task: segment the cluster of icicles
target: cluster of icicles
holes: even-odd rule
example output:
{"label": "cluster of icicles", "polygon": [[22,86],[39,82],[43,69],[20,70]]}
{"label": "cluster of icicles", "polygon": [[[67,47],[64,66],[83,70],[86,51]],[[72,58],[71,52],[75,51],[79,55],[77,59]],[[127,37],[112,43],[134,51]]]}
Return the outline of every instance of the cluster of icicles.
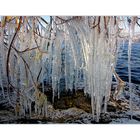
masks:
{"label": "cluster of icicles", "polygon": [[[93,118],[98,122],[100,118],[100,114],[107,111],[107,103],[109,99],[111,87],[113,71],[112,70],[115,66],[117,54],[119,48],[118,41],[118,30],[119,26],[116,21],[115,17],[99,17],[101,18],[96,17],[97,20],[93,19],[89,17],[75,18],[72,20],[68,20],[73,17],[62,17],[66,21],[62,21],[61,19],[54,17],[53,20],[54,21],[51,26],[47,26],[46,29],[39,27],[43,37],[36,36],[36,41],[34,37],[35,35],[33,29],[26,30],[27,23],[26,22],[22,25],[14,42],[10,54],[8,68],[9,66],[9,72],[10,82],[16,89],[12,91],[3,89],[6,87],[10,87],[10,86],[7,80],[7,69],[6,65],[8,49],[12,39],[15,32],[15,24],[7,23],[5,28],[1,28],[0,45],[0,85],[3,95],[9,102],[11,106],[13,106],[17,114],[25,116],[27,112],[32,116],[33,112],[38,115],[47,116],[47,97],[44,93],[45,86],[43,81],[46,80],[47,83],[52,86],[53,92],[52,102],[56,96],[60,99],[62,91],[61,84],[63,78],[65,91],[69,91],[73,92],[73,89],[78,90],[79,88],[84,90],[85,95],[91,96],[91,102]],[[42,92],[38,91],[37,84],[42,83]],[[31,16],[28,21],[32,25],[33,20]],[[33,101],[35,103],[34,112],[32,109],[32,105]],[[6,29],[7,38],[4,38],[5,31]],[[35,49],[38,45],[39,49]],[[31,51],[23,51],[29,49]],[[93,21],[95,22],[93,26]]]}

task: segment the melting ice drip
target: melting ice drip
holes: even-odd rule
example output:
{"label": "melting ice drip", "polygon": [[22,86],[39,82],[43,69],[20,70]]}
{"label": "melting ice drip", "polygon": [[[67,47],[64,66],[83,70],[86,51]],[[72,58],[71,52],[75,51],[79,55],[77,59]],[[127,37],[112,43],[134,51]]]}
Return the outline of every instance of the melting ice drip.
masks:
{"label": "melting ice drip", "polygon": [[[21,32],[18,33],[18,37],[13,44],[16,49],[12,49],[10,56],[9,64],[10,74],[10,81],[18,91],[20,95],[15,92],[13,93],[14,99],[10,99],[10,93],[6,94],[4,90],[4,83],[7,83],[6,73],[6,65],[5,61],[7,58],[7,53],[8,49],[4,45],[4,30],[1,29],[0,45],[0,56],[1,60],[0,77],[0,87],[1,85],[3,96],[7,95],[7,97],[12,106],[17,110],[20,105],[20,115],[25,115],[29,111],[30,116],[32,115],[31,108],[32,102],[35,102],[35,113],[38,114],[47,115],[47,102],[44,93],[39,92],[37,88],[37,83],[43,83],[44,78],[48,80],[46,81],[52,85],[53,93],[53,102],[56,95],[60,98],[61,90],[60,86],[62,78],[64,78],[65,84],[65,90],[68,91],[68,90],[73,91],[73,89],[78,90],[79,88],[83,88],[85,94],[91,95],[91,102],[93,118],[98,122],[100,118],[100,114],[107,111],[107,101],[109,100],[112,80],[112,68],[115,67],[116,60],[118,49],[119,48],[117,44],[118,38],[118,25],[116,17],[89,17],[75,18],[72,20],[68,20],[73,17],[63,17],[64,23],[58,24],[61,19],[54,17],[53,24],[49,26],[44,30],[41,26],[41,31],[44,37],[44,38],[36,37],[33,29],[31,28],[28,32],[26,29],[27,23],[25,22],[21,28]],[[9,23],[6,30],[8,37],[6,43],[10,45],[10,42],[14,33],[15,25]],[[36,20],[29,18],[29,23],[33,24]],[[15,102],[19,99],[19,105]],[[30,49],[30,51],[23,52],[27,49]],[[44,85],[42,85],[43,90],[44,92]],[[48,37],[50,37],[49,39],[45,39]],[[40,49],[35,49],[37,47]],[[17,50],[21,52],[20,54]],[[130,46],[129,49],[130,52]],[[129,57],[130,60],[130,54]]]}

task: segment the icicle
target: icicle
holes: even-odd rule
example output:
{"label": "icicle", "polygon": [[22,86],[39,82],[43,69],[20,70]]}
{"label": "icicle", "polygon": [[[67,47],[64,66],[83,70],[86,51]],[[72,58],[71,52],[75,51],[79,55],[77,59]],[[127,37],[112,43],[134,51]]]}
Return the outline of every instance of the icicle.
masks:
{"label": "icicle", "polygon": [[5,99],[5,96],[3,84],[1,72],[0,70],[0,84],[2,91],[3,96]]}
{"label": "icicle", "polygon": [[[112,66],[114,69],[115,65],[119,46],[117,46],[118,25],[117,21],[114,26],[114,17],[95,17],[97,18],[89,17],[76,17],[72,20],[68,20],[73,17],[64,17],[62,18],[69,21],[65,23],[59,25],[61,19],[53,17],[53,22],[50,26],[45,29],[38,24],[37,18],[28,17],[22,27],[14,43],[14,47],[19,51],[27,50],[27,52],[17,53],[13,48],[10,55],[9,68],[10,68],[9,73],[10,81],[24,96],[23,100],[20,96],[21,114],[25,115],[28,110],[31,118],[32,109],[31,111],[31,104],[33,100],[35,103],[35,113],[39,115],[47,116],[47,100],[44,94],[45,90],[44,80],[46,80],[47,85],[51,86],[53,91],[53,103],[55,97],[61,98],[61,80],[64,79],[65,83],[65,90],[73,92],[73,87],[76,92],[79,88],[84,90],[84,94],[91,96],[91,103],[93,118],[94,120],[99,121],[100,119],[100,114],[107,111],[107,103],[109,99],[110,95],[111,86],[112,80]],[[5,62],[7,54],[7,50],[4,46],[4,30],[9,34],[6,40],[7,48],[14,34],[16,25],[7,23],[6,28],[1,31],[2,35],[0,39],[0,56],[2,67],[0,70],[0,87],[1,85],[3,96],[4,94],[4,86],[8,83],[6,75],[6,66]],[[130,27],[130,33],[128,49],[128,65],[129,81],[130,103],[130,109],[132,113],[131,96],[131,66],[130,64],[132,39],[134,30],[134,23]],[[7,94],[8,96],[7,100],[15,107],[15,101]],[[39,92],[35,85],[42,84],[42,89],[43,93]],[[19,98],[14,91],[13,96],[17,99]],[[39,77],[37,77],[41,68],[42,69]],[[30,25],[26,25],[27,20]],[[31,91],[29,87],[33,87]],[[94,22],[96,26],[94,28]],[[36,28],[36,34],[35,31]]]}
{"label": "icicle", "polygon": [[129,87],[130,101],[129,99],[130,105],[131,118],[132,120],[132,112],[133,114],[132,109],[132,92],[131,79],[131,46],[132,42],[131,38],[129,38],[128,51],[128,75],[129,83]]}
{"label": "icicle", "polygon": [[31,118],[32,114],[31,105],[31,103],[28,99],[28,105],[30,118]]}
{"label": "icicle", "polygon": [[136,16],[135,18],[134,16],[129,26],[129,35],[128,50],[128,73],[129,85],[129,89],[130,99],[129,100],[130,106],[131,118],[130,116],[131,120],[133,115],[132,100],[132,92],[131,77],[131,51],[132,43],[132,39],[134,35],[135,22],[136,18],[135,20]]}

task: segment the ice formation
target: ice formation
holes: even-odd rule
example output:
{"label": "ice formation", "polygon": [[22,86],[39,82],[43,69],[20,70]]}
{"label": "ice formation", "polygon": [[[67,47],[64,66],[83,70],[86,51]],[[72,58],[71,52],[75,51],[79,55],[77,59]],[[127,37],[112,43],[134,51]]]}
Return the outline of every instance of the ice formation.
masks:
{"label": "ice formation", "polygon": [[129,83],[129,87],[130,101],[129,99],[130,103],[130,107],[131,117],[131,119],[133,114],[132,103],[132,92],[131,77],[131,49],[133,40],[132,40],[134,35],[135,29],[136,17],[133,17],[131,21],[129,23],[129,36],[128,51],[128,75]]}
{"label": "ice formation", "polygon": [[[5,25],[0,29],[1,34],[0,39],[0,86],[2,90],[2,93],[5,97],[15,109],[16,113],[20,115],[26,115],[27,112],[32,117],[32,103],[35,103],[35,114],[40,115],[47,116],[47,97],[44,93],[44,80],[46,80],[48,84],[52,86],[53,92],[52,102],[55,97],[61,98],[62,89],[65,91],[69,91],[73,92],[73,90],[83,89],[85,94],[91,96],[91,102],[93,118],[98,122],[100,118],[100,114],[107,111],[107,101],[109,100],[112,80],[113,70],[111,70],[115,67],[117,55],[119,47],[118,43],[119,29],[119,22],[122,18],[113,16],[109,17],[66,17],[57,17],[51,17],[50,24],[44,25],[39,17],[22,17],[20,22],[18,18],[14,20],[3,18],[2,21]],[[131,39],[134,33],[130,33],[129,46],[128,52],[129,56],[129,82],[131,83],[131,69],[130,65],[131,45]],[[39,83],[42,83],[42,93],[38,88]],[[65,89],[62,88],[61,83],[63,79]],[[134,25],[134,23],[130,30],[132,32]],[[10,53],[9,58],[7,54],[8,50]],[[5,87],[10,90],[4,91]],[[20,23],[20,30],[17,29]],[[15,32],[17,32],[16,36],[14,40]],[[10,97],[13,93],[14,98]],[[131,92],[131,84],[130,85],[130,94]],[[11,91],[10,87],[14,89]],[[6,22],[7,19],[10,22]],[[130,105],[131,103],[131,97],[130,99]]]}

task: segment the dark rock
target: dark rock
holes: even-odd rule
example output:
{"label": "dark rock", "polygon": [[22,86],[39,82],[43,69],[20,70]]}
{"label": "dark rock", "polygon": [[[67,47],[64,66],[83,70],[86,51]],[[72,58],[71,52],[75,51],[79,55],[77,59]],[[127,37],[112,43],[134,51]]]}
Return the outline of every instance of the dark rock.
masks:
{"label": "dark rock", "polygon": [[107,113],[103,113],[100,115],[100,119],[99,122],[103,124],[107,124],[111,122],[112,120],[109,114]]}
{"label": "dark rock", "polygon": [[116,112],[117,111],[116,106],[110,105],[112,104],[108,104],[107,107],[107,112]]}
{"label": "dark rock", "polygon": [[132,118],[138,121],[140,121],[140,115],[133,115]]}

